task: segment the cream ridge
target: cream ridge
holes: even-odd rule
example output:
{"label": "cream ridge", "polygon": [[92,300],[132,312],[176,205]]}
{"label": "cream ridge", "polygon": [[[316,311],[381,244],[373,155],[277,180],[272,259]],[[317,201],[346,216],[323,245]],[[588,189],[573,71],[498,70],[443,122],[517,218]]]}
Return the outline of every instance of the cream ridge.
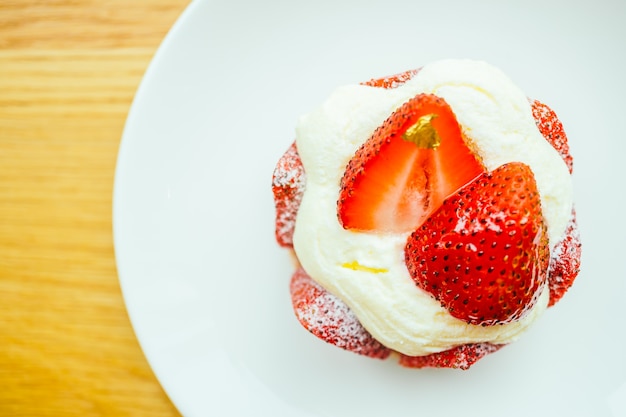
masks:
{"label": "cream ridge", "polygon": [[480,342],[507,343],[514,341],[535,321],[548,306],[549,292],[546,286],[537,305],[520,321],[494,326],[473,326],[453,317],[429,294],[418,288],[410,276],[404,261],[404,248],[408,233],[362,233],[343,229],[337,218],[337,203],[341,179],[348,161],[379,125],[406,101],[420,93],[430,93],[444,98],[454,112],[471,147],[490,171],[507,162],[520,161],[531,167],[539,190],[551,248],[561,239],[570,217],[573,203],[571,179],[566,165],[557,152],[542,136],[536,126],[527,97],[511,80],[498,69],[483,62],[466,60],[443,60],[426,65],[412,79],[396,88],[387,89],[358,85],[341,86],[318,108],[300,119],[296,129],[296,142],[306,175],[306,188],[297,216],[294,237],[294,248],[301,265],[313,279],[347,304],[370,333],[385,346],[407,355],[416,356],[445,350],[460,344]]}

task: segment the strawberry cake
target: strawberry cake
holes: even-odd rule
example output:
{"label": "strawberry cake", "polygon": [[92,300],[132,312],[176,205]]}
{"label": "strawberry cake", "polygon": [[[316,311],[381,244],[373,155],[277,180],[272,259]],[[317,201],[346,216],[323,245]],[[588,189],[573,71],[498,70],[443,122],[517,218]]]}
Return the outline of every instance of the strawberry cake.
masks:
{"label": "strawberry cake", "polygon": [[441,367],[467,369],[478,360],[518,339],[545,311],[559,300],[572,284],[580,268],[581,247],[573,203],[571,174],[574,165],[561,122],[547,105],[527,97],[505,74],[487,63],[468,60],[443,60],[397,75],[339,88],[318,108],[299,119],[295,140],[278,162],[273,175],[273,190],[276,209],[276,238],[280,245],[293,251],[298,262],[290,287],[295,316],[307,330],[329,343],[358,354],[381,359],[394,357],[405,367]]}

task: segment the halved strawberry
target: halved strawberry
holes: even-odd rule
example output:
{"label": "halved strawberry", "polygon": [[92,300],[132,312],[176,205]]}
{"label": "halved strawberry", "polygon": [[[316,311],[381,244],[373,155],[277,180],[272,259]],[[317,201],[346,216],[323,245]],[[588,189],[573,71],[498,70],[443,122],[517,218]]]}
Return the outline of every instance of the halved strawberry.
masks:
{"label": "halved strawberry", "polygon": [[405,261],[412,277],[418,286],[428,292],[448,310],[451,315],[474,325],[492,325],[511,322],[522,318],[535,304],[545,283],[549,259],[549,251],[546,227],[542,213],[539,193],[531,169],[523,163],[510,163],[501,166],[492,172],[484,174],[449,198],[408,238],[405,250]]}
{"label": "halved strawberry", "polygon": [[570,153],[568,140],[561,122],[554,111],[548,106],[537,100],[530,100],[531,104],[532,113],[539,130],[546,140],[557,150],[568,167],[570,173],[573,173],[573,158]]}
{"label": "halved strawberry", "polygon": [[299,322],[314,335],[329,343],[346,350],[370,357],[383,359],[389,356],[391,351],[375,339],[371,335],[361,324],[354,314],[344,302],[327,291],[313,280],[302,268],[298,268],[292,277],[290,287],[294,311]]}
{"label": "halved strawberry", "polygon": [[399,364],[406,367],[417,368],[433,367],[438,368],[449,368],[466,370],[483,357],[500,349],[505,345],[498,345],[490,343],[474,343],[457,346],[448,350],[424,356],[411,356],[401,355]]}
{"label": "halved strawberry", "polygon": [[363,231],[406,232],[413,230],[450,195],[482,173],[485,169],[466,144],[455,116],[448,104],[442,98],[429,94],[420,94],[405,103],[387,119],[357,151],[349,162],[343,175],[338,203],[338,218],[344,228]]}
{"label": "halved strawberry", "polygon": [[418,73],[420,69],[416,69],[412,70],[408,70],[404,72],[389,76],[373,79],[360,84],[374,87],[386,88],[385,89],[395,88],[403,84],[412,78]]}
{"label": "halved strawberry", "polygon": [[297,213],[304,192],[305,180],[305,174],[303,166],[299,156],[295,142],[294,142],[283,155],[279,160],[273,173],[272,186],[276,211],[275,224],[275,234],[278,244],[284,247],[292,247],[293,243],[292,239],[294,230]]}
{"label": "halved strawberry", "polygon": [[554,247],[551,257],[548,269],[548,283],[550,291],[550,297],[549,306],[553,306],[565,293],[572,285],[580,270],[581,244],[580,236],[577,223],[575,210],[572,210],[572,216],[564,234],[564,238]]}

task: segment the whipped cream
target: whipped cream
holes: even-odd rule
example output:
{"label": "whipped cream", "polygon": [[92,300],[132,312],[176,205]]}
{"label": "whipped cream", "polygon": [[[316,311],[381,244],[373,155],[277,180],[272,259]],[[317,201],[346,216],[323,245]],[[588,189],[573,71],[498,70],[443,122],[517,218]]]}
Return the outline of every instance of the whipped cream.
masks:
{"label": "whipped cream", "polygon": [[518,338],[547,307],[550,294],[546,285],[537,305],[520,321],[494,326],[475,326],[453,317],[428,293],[418,288],[410,276],[404,261],[404,247],[409,233],[375,233],[344,230],[337,219],[337,203],[341,179],[348,161],[378,126],[406,101],[420,93],[430,93],[444,98],[453,110],[470,146],[489,171],[507,162],[519,161],[527,164],[533,170],[540,195],[551,248],[561,239],[570,218],[573,200],[571,178],[566,165],[557,152],[542,136],[536,126],[527,97],[499,70],[483,62],[464,60],[444,60],[424,66],[416,76],[397,88],[387,89],[358,85],[341,86],[317,109],[301,118],[296,128],[296,143],[307,177],[306,188],[298,213],[294,236],[294,248],[301,265],[313,279],[347,304],[370,333],[385,346],[410,356],[423,355],[448,349],[460,344],[481,342],[508,343]]}

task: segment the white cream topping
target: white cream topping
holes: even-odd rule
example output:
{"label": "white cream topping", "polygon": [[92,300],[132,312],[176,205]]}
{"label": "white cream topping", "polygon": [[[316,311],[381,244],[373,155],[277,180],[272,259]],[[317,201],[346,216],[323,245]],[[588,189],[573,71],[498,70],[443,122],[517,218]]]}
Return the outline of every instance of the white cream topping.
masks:
{"label": "white cream topping", "polygon": [[527,97],[499,70],[483,62],[464,60],[444,60],[427,65],[408,82],[394,89],[387,89],[356,85],[339,87],[322,106],[302,118],[297,125],[296,142],[307,176],[305,193],[299,209],[294,236],[294,249],[303,267],[315,281],[340,298],[352,309],[365,328],[385,346],[408,355],[422,355],[447,349],[460,344],[478,342],[508,343],[518,338],[546,308],[550,296],[546,287],[537,305],[523,319],[509,324],[492,326],[473,326],[453,317],[428,293],[418,288],[410,276],[404,261],[404,248],[408,234],[360,233],[343,229],[337,218],[337,201],[340,189],[339,185],[346,166],[360,145],[368,139],[374,130],[402,104],[419,93],[432,93],[445,99],[454,112],[472,147],[489,170],[511,161],[525,162],[533,170],[539,191],[551,246],[557,243],[565,231],[572,210],[572,187],[569,172],[561,157],[541,135],[536,126]]}

